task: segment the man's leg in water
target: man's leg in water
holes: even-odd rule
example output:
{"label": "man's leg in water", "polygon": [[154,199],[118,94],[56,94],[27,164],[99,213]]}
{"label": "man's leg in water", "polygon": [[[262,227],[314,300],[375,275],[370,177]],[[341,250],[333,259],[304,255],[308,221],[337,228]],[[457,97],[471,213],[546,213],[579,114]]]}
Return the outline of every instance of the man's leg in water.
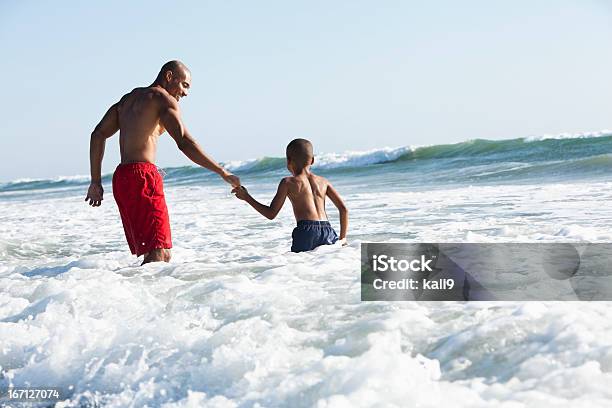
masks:
{"label": "man's leg in water", "polygon": [[158,249],[154,249],[149,252],[144,254],[143,262],[141,266],[147,263],[154,262],[169,262],[171,257],[170,249],[160,248]]}

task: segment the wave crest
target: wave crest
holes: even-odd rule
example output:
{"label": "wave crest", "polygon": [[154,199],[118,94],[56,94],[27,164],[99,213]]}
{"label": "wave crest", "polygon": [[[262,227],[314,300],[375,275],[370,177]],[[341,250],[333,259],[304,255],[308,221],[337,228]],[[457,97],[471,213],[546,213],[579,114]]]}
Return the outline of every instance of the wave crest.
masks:
{"label": "wave crest", "polygon": [[[349,151],[342,153],[324,153],[316,155],[313,168],[328,171],[343,170],[360,171],[387,165],[414,163],[418,167],[420,163],[423,172],[453,172],[457,175],[470,173],[464,171],[471,167],[473,171],[478,166],[495,167],[487,171],[493,173],[508,172],[507,165],[519,163],[528,164],[512,168],[509,172],[522,176],[545,163],[552,165],[548,168],[575,173],[600,173],[601,169],[609,167],[612,150],[612,130],[571,134],[567,133],[555,135],[498,140],[474,139],[458,143],[421,146],[386,147],[364,151]],[[0,192],[51,189],[82,185],[89,182],[89,177],[84,175],[58,177],[51,179],[22,179],[0,184]],[[285,171],[285,157],[264,157],[242,161],[232,161],[223,164],[230,170],[239,174],[265,174]],[[197,166],[182,166],[165,169],[167,173],[166,181],[177,183],[189,183],[212,175]],[[111,174],[107,174],[102,178],[106,183],[110,180]]]}

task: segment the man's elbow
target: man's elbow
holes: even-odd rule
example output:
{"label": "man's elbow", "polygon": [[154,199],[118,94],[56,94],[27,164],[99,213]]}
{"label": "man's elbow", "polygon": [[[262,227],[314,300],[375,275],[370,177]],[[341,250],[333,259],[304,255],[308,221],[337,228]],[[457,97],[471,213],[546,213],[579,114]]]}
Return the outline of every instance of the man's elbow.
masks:
{"label": "man's elbow", "polygon": [[189,150],[189,147],[193,145],[189,139],[185,137],[183,137],[175,141],[179,150],[184,153]]}
{"label": "man's elbow", "polygon": [[98,129],[94,129],[94,130],[91,134],[91,140],[105,140],[106,138],[103,132],[99,131]]}
{"label": "man's elbow", "polygon": [[343,204],[338,207],[338,209],[340,214],[344,214],[344,215],[348,216],[349,211],[347,207]]}

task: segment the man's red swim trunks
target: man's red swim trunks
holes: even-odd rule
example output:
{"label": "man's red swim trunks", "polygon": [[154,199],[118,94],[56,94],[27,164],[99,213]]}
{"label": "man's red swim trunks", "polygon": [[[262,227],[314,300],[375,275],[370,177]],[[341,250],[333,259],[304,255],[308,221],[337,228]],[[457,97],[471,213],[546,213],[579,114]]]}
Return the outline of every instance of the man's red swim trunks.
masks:
{"label": "man's red swim trunks", "polygon": [[142,162],[134,163],[120,164],[114,172],[112,183],[114,197],[117,203],[122,220],[125,233],[131,252],[139,256],[154,249],[172,247],[168,212],[165,200],[162,177],[154,164]]}

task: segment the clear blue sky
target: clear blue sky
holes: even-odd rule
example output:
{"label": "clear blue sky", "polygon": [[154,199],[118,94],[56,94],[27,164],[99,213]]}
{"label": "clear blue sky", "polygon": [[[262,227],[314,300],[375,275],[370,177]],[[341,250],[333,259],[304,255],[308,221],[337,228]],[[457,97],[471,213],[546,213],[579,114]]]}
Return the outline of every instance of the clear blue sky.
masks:
{"label": "clear blue sky", "polygon": [[[187,2],[161,1],[45,2],[4,0],[0,2],[0,72],[2,80],[0,154],[0,181],[26,177],[45,178],[61,175],[88,174],[88,136],[107,108],[133,87],[150,85],[164,61],[180,58],[193,70],[192,93],[181,102],[187,127],[213,157],[221,161],[283,155],[285,144],[294,137],[310,138],[319,152],[336,152],[383,147],[455,142],[473,138],[496,139],[612,128],[612,3],[604,0],[548,1],[195,1]],[[158,165],[165,166],[189,164],[165,134],[159,144]],[[111,171],[118,163],[118,136],[108,139],[103,171]]]}

